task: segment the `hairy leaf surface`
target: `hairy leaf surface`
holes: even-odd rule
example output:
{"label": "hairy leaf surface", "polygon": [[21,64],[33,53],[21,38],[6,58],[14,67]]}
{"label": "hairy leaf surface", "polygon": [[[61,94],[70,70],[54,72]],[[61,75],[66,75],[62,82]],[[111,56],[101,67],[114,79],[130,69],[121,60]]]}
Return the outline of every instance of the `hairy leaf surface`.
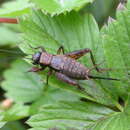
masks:
{"label": "hairy leaf surface", "polygon": [[123,112],[116,112],[108,108],[101,105],[91,103],[75,102],[61,102],[56,104],[52,104],[44,106],[43,107],[43,108],[40,113],[33,116],[29,119],[27,123],[33,127],[34,129],[47,128],[45,129],[52,128],[67,129],[71,129],[73,128],[78,130],[85,129],[90,130],[88,129],[95,130],[105,130],[103,129],[110,130],[126,130],[130,129],[129,123],[130,119],[130,115],[129,108],[130,110],[129,100],[127,100],[128,102],[124,105],[126,105]]}

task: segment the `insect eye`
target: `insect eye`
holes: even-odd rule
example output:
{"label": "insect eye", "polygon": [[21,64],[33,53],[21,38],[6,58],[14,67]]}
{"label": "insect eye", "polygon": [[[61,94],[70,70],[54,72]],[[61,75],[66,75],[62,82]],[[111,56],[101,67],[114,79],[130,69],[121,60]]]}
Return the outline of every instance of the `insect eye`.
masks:
{"label": "insect eye", "polygon": [[34,62],[34,64],[38,64],[40,59],[41,53],[39,52],[35,54],[34,54],[32,58],[32,59]]}

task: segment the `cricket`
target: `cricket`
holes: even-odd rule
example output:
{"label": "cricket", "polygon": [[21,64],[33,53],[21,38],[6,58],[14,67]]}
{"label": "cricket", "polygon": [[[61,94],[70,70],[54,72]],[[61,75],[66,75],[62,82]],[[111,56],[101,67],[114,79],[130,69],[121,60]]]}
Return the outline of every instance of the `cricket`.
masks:
{"label": "cricket", "polygon": [[[42,71],[46,68],[48,67],[49,69],[49,71],[47,75],[46,83],[48,84],[49,77],[54,73],[56,77],[60,80],[69,84],[77,87],[78,89],[83,90],[83,88],[79,85],[78,80],[83,80],[96,79],[113,80],[119,80],[119,79],[103,77],[94,76],[90,74],[91,70],[95,69],[98,72],[100,72],[100,69],[96,66],[98,66],[95,62],[93,54],[91,50],[91,49],[86,48],[84,49],[73,51],[68,53],[64,53],[64,47],[62,46],[60,46],[58,50],[56,56],[55,54],[51,54],[47,52],[46,51],[43,47],[32,48],[35,49],[39,49],[41,50],[33,55],[32,56],[32,60],[34,65],[40,65],[40,67],[33,67],[27,72],[35,72]],[[91,60],[93,65],[93,68],[89,69],[84,65],[77,61],[77,59],[78,59],[86,54],[89,53],[90,55]]]}

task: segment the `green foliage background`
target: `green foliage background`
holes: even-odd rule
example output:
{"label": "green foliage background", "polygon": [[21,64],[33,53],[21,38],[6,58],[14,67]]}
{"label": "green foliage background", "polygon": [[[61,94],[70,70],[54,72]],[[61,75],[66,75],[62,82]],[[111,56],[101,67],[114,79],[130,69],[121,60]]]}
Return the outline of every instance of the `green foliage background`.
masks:
{"label": "green foliage background", "polygon": [[[28,54],[38,52],[35,50],[31,49],[29,45],[34,46],[32,47],[42,46],[50,53],[56,54],[56,51],[60,45],[64,46],[66,52],[68,52],[85,48],[91,48],[97,63],[103,62],[100,67],[105,68],[112,68],[112,70],[107,72],[102,73],[92,72],[94,75],[117,78],[121,79],[121,81],[108,81],[98,80],[80,81],[79,84],[85,88],[85,92],[78,90],[73,86],[71,86],[58,80],[53,75],[49,80],[49,85],[45,85],[47,70],[39,73],[27,73],[27,70],[33,66],[30,61],[19,58],[10,64],[11,60],[1,69],[3,73],[1,87],[5,91],[5,97],[13,100],[14,104],[8,109],[3,109],[1,104],[0,119],[0,127],[7,123],[2,129],[10,128],[13,129],[28,129],[25,126],[17,121],[29,117],[26,123],[27,124],[32,127],[31,130],[40,130],[52,128],[56,128],[61,130],[72,129],[83,130],[81,129],[94,130],[123,130],[130,130],[129,122],[130,118],[129,96],[130,86],[129,75],[130,55],[129,51],[130,35],[130,23],[129,19],[130,15],[130,5],[129,1],[123,9],[124,10],[118,9],[116,13],[116,20],[110,19],[110,17],[100,30],[94,16],[98,20],[98,15],[104,14],[106,13],[96,14],[95,8],[99,7],[95,5],[98,0],[94,2],[90,0],[86,0],[82,1],[74,0],[70,3],[67,1],[60,1],[48,0],[48,2],[32,0],[32,4],[25,0],[22,3],[20,0],[16,2],[5,3],[1,12],[0,16],[13,17],[19,16],[19,27],[3,25],[0,28],[7,32],[2,34],[8,37],[1,41],[1,47],[16,52]],[[88,54],[82,58],[79,61],[91,69],[92,65]],[[15,45],[18,45],[22,52],[18,49],[14,49]],[[105,21],[107,17],[103,17],[102,21]],[[12,7],[16,6],[15,11]],[[5,68],[9,66],[9,70]],[[7,70],[3,72],[3,68]],[[119,2],[115,2],[114,7],[115,5]],[[100,25],[103,22],[99,21]],[[22,38],[17,39],[18,36]],[[2,56],[6,57],[7,54]],[[29,8],[33,6],[33,9]],[[110,15],[112,13],[108,11]],[[15,121],[12,123],[9,121]],[[11,126],[15,127],[11,128]]]}

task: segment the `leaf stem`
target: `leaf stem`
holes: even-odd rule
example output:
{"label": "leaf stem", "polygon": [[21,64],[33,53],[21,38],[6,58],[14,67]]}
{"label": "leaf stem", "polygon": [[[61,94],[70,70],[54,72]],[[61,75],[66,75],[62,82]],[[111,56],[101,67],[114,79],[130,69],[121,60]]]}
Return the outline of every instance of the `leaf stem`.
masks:
{"label": "leaf stem", "polygon": [[0,23],[7,23],[14,24],[18,24],[18,20],[15,18],[0,18]]}

